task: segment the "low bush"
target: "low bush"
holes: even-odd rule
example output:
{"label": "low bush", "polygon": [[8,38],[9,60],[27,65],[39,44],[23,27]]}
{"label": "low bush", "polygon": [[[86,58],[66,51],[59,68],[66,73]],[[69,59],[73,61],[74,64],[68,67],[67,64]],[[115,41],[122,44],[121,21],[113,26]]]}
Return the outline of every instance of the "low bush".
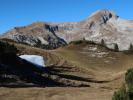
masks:
{"label": "low bush", "polygon": [[129,69],[126,74],[125,77],[125,81],[126,81],[125,85],[121,87],[121,89],[114,93],[112,100],[133,100],[133,68],[131,69]]}
{"label": "low bush", "polygon": [[12,53],[16,54],[18,52],[17,48],[13,45],[9,44],[8,42],[4,42],[0,41],[0,55],[6,53]]}
{"label": "low bush", "polygon": [[77,41],[71,41],[70,44],[73,44],[77,45],[83,43],[83,40],[79,40]]}
{"label": "low bush", "polygon": [[76,45],[84,43],[89,44],[94,44],[95,46],[96,43],[92,41],[86,40],[79,40],[75,41],[72,41],[68,44],[75,44]]}

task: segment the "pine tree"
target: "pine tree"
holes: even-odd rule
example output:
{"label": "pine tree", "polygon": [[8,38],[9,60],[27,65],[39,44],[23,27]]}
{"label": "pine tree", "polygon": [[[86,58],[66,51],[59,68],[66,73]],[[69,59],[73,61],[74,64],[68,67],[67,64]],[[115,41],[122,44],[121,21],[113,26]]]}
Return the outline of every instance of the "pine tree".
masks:
{"label": "pine tree", "polygon": [[130,42],[129,51],[133,51],[133,46]]}
{"label": "pine tree", "polygon": [[117,43],[114,44],[114,49],[116,52],[119,51],[119,48]]}
{"label": "pine tree", "polygon": [[101,43],[102,46],[106,46],[105,42],[102,38]]}

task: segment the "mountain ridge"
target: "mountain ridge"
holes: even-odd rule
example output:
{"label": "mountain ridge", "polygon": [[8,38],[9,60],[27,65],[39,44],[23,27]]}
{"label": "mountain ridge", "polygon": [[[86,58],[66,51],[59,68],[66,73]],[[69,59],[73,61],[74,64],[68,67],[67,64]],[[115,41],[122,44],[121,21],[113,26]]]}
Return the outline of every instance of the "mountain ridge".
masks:
{"label": "mountain ridge", "polygon": [[101,43],[101,40],[104,40],[105,43],[108,48],[115,49],[115,45],[117,44],[119,48],[120,51],[127,50],[129,49],[130,44],[133,44],[133,21],[126,20],[120,19],[120,17],[116,15],[113,11],[108,10],[104,9],[106,10],[99,10],[94,13],[91,15],[86,19],[79,22],[58,23],[38,22],[36,22],[27,26],[19,27],[15,27],[14,29],[10,30],[3,35],[2,38],[6,38],[14,40],[18,42],[21,42],[29,44],[34,46],[35,45],[42,45],[47,46],[53,49],[63,46],[67,44],[72,41],[86,39],[84,40],[93,41],[97,43]]}

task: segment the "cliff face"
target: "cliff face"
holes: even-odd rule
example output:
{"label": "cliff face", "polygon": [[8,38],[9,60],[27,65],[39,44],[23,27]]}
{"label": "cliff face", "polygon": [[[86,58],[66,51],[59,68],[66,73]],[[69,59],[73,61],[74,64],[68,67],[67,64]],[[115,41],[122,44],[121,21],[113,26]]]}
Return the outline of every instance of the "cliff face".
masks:
{"label": "cliff face", "polygon": [[76,40],[80,40],[84,38],[84,39],[92,41],[99,43],[101,43],[101,40],[104,40],[105,44],[106,42],[107,47],[114,49],[116,43],[117,45],[118,43],[119,50],[128,50],[131,43],[132,45],[133,43],[133,21],[125,20],[122,19],[117,16],[114,12],[107,10],[100,10],[94,13],[86,19],[82,21],[75,23],[53,23],[37,22],[27,26],[21,27],[16,27],[13,29],[4,34],[3,37],[6,38],[12,39],[18,42],[22,42],[27,43],[31,45],[35,45],[42,44],[53,48],[57,48],[61,46],[63,46],[72,41]]}
{"label": "cliff face", "polygon": [[66,43],[65,41],[56,35],[56,30],[57,32],[58,28],[57,26],[52,26],[48,24],[41,22],[36,22],[38,23],[34,23],[28,26],[20,27],[16,27],[8,32],[6,33],[4,33],[6,34],[2,37],[12,39],[18,42],[26,43],[32,45],[45,45],[49,46],[53,48],[55,48],[65,45]]}

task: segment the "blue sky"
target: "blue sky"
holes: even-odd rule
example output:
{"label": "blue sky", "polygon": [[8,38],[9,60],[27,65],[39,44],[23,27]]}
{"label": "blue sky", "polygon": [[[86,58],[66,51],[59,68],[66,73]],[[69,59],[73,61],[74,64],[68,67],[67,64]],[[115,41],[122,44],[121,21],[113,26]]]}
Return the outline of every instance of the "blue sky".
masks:
{"label": "blue sky", "polygon": [[92,13],[99,9],[107,9],[112,10],[117,13],[120,17],[127,19],[133,19],[133,0],[0,0],[0,33],[6,32],[7,31],[12,28],[16,26],[21,26],[30,24],[33,22],[39,21],[56,22],[76,22],[84,19],[90,15]]}

